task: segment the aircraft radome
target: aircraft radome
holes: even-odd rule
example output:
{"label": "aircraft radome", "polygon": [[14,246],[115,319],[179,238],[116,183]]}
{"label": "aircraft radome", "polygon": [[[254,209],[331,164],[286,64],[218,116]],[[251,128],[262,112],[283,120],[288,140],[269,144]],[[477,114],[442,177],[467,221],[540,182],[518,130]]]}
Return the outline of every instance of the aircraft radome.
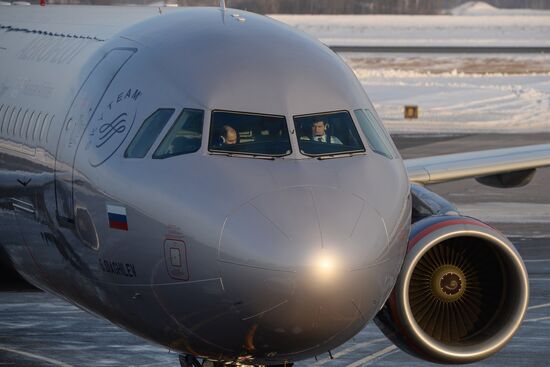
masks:
{"label": "aircraft radome", "polygon": [[469,363],[493,355],[507,343],[522,323],[529,299],[526,267],[511,242],[491,227],[475,219],[462,216],[450,203],[423,187],[431,183],[474,177],[488,186],[515,187],[529,183],[537,167],[550,166],[550,144],[403,161],[356,77],[341,59],[320,42],[268,17],[222,7],[181,9],[66,6],[3,6],[0,14],[0,247],[3,255],[27,281],[152,342],[181,353],[181,366],[200,366],[199,360],[232,365],[285,365],[328,352],[350,339],[373,319],[396,345],[414,356],[437,363]]}

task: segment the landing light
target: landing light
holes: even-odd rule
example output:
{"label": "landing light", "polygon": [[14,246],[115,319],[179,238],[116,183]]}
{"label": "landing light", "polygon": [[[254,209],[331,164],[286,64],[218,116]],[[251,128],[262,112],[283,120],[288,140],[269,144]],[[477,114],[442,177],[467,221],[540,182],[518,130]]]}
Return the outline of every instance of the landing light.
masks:
{"label": "landing light", "polygon": [[326,272],[332,271],[334,264],[332,258],[331,258],[327,256],[320,257],[318,265],[321,271]]}
{"label": "landing light", "polygon": [[326,280],[334,278],[337,268],[337,261],[335,256],[325,251],[324,251],[316,256],[313,266],[314,264],[315,274],[316,272],[316,277],[322,280]]}

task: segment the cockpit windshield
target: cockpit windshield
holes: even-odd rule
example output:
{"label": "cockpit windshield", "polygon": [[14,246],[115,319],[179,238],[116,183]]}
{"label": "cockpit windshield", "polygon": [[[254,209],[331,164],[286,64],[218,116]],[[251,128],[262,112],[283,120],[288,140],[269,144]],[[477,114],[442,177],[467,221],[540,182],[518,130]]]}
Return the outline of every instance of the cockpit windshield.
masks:
{"label": "cockpit windshield", "polygon": [[365,152],[365,150],[353,121],[349,113],[345,111],[311,115],[295,116],[294,121],[297,133],[299,145],[301,153],[311,156],[321,156]]}
{"label": "cockpit windshield", "polygon": [[265,156],[272,157],[283,156],[291,154],[291,145],[286,120],[284,116],[265,115],[223,111],[214,111],[212,114],[209,144],[209,151],[230,154],[240,154],[258,156]]}

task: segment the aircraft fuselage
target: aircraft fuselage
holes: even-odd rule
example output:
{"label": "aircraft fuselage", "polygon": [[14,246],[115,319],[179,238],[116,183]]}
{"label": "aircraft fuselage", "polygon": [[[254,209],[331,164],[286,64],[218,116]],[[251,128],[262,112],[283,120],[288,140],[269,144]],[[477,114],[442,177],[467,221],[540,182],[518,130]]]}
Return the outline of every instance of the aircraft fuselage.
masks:
{"label": "aircraft fuselage", "polygon": [[[14,16],[44,11],[51,24],[25,24],[0,29],[0,243],[17,269],[28,281],[151,341],[182,352],[217,359],[260,362],[294,360],[314,356],[334,348],[355,335],[379,311],[394,286],[405,254],[411,216],[409,182],[401,159],[392,144],[390,157],[375,152],[361,128],[357,110],[367,110],[377,116],[371,103],[350,69],[326,47],[275,21],[252,14],[212,8],[182,10],[139,22],[104,40],[77,26],[49,31],[60,19],[56,9],[13,9]],[[211,120],[221,110],[252,116],[276,116],[284,121],[290,147],[282,156],[236,154],[213,151]],[[362,149],[352,153],[314,156],[304,153],[296,116],[342,113],[350,117],[361,139],[355,141]],[[186,154],[154,156],[177,119],[188,112],[200,117],[197,150]],[[142,157],[128,157],[128,147],[148,117],[160,109],[172,110],[171,116]],[[271,133],[266,129],[249,139]]]}

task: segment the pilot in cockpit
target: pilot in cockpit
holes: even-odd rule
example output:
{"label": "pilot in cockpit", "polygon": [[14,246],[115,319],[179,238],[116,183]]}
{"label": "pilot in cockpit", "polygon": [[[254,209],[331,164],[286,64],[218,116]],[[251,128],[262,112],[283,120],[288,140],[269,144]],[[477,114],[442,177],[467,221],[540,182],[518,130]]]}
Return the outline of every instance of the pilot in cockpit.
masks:
{"label": "pilot in cockpit", "polygon": [[311,140],[319,142],[327,143],[328,142],[332,144],[343,144],[338,137],[329,134],[328,129],[328,124],[322,120],[318,120],[313,123],[311,129],[312,133],[311,134],[311,138],[306,136],[301,138],[303,140]]}
{"label": "pilot in cockpit", "polygon": [[239,136],[236,130],[232,127],[228,125],[224,125],[222,134],[220,138],[221,142],[221,145],[233,145],[238,143],[239,137]]}

